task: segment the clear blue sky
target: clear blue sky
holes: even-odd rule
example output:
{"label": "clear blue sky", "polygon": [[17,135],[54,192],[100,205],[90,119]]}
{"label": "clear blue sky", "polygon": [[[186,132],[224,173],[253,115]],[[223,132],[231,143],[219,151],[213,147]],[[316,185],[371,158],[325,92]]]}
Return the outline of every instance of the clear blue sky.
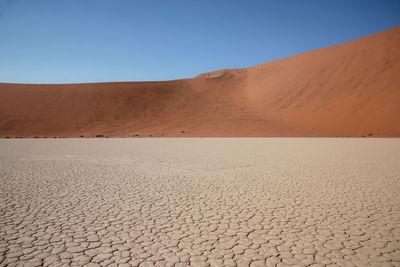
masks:
{"label": "clear blue sky", "polygon": [[55,83],[114,81],[163,80],[193,77],[200,73],[221,69],[248,67],[315,49],[341,43],[395,27],[400,25],[400,1],[378,0],[374,1],[336,0],[237,1],[231,0],[137,0],[0,0],[0,82]]}

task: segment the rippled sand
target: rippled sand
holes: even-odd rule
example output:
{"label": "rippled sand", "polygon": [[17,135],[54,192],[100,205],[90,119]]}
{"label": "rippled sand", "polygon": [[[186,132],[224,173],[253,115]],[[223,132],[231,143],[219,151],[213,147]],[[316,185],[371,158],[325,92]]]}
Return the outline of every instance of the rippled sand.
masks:
{"label": "rippled sand", "polygon": [[400,139],[275,139],[42,139],[0,140],[0,265],[12,266],[22,263],[32,266],[48,265],[99,266],[109,265],[132,266],[308,266],[322,266],[332,264],[354,266],[400,266]]}

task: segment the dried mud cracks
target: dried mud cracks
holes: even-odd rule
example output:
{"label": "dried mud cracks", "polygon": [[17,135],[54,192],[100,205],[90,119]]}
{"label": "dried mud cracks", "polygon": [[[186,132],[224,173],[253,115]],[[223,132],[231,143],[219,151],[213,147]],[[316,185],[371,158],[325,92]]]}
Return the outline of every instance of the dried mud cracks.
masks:
{"label": "dried mud cracks", "polygon": [[258,266],[400,266],[400,140],[389,140],[259,139],[183,139],[116,140],[0,140],[0,266]]}

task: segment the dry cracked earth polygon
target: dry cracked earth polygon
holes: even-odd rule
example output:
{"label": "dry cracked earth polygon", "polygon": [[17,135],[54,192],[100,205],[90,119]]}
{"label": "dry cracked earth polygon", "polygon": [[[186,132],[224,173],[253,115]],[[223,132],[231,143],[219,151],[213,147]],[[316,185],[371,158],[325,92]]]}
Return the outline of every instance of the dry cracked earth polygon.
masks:
{"label": "dry cracked earth polygon", "polygon": [[50,139],[0,140],[0,266],[331,266],[400,266],[400,139],[192,139]]}

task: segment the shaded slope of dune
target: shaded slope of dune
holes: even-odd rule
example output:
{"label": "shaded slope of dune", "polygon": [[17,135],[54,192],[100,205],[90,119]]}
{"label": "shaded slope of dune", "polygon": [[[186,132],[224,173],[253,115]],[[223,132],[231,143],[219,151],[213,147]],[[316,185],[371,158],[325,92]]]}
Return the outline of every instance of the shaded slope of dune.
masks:
{"label": "shaded slope of dune", "polygon": [[308,52],[246,69],[225,70],[202,74],[192,79],[158,82],[133,82],[54,85],[0,84],[0,137],[62,136],[71,137],[103,135],[108,136],[218,136],[222,137],[271,136],[358,136],[371,134],[375,136],[400,137],[400,26],[393,29],[343,44]]}

